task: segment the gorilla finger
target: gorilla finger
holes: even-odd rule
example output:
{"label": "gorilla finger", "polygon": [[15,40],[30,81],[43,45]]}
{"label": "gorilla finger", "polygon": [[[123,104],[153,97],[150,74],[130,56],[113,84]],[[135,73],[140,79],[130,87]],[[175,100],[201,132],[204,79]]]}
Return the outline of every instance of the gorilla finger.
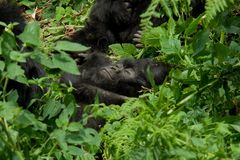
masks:
{"label": "gorilla finger", "polygon": [[141,34],[135,33],[134,36],[136,38],[141,38],[143,36]]}
{"label": "gorilla finger", "polygon": [[140,43],[139,43],[135,45],[137,49],[138,48],[144,48],[144,45]]}

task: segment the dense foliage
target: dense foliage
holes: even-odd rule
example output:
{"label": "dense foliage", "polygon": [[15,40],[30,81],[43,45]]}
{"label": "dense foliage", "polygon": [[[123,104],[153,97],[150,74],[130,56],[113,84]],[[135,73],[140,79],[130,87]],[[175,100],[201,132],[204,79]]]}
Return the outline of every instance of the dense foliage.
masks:
{"label": "dense foliage", "polygon": [[[142,16],[142,25],[143,31],[142,42],[145,47],[137,50],[133,44],[114,44],[110,46],[110,52],[121,57],[133,57],[137,58],[150,57],[172,64],[172,70],[162,86],[158,86],[152,81],[152,90],[144,89],[142,95],[138,98],[132,98],[121,106],[114,105],[94,104],[86,112],[80,122],[72,122],[71,118],[75,113],[78,107],[71,93],[74,88],[59,84],[59,77],[63,70],[75,74],[79,74],[76,64],[65,51],[83,51],[88,49],[82,45],[64,41],[54,42],[69,32],[70,29],[75,29],[84,24],[92,2],[88,1],[54,0],[46,1],[20,0],[19,3],[26,9],[26,15],[31,15],[40,22],[32,22],[27,25],[23,33],[16,37],[12,32],[13,24],[0,24],[6,26],[5,31],[0,37],[0,89],[0,159],[95,159],[97,154],[102,154],[104,159],[131,159],[135,160],[150,159],[240,159],[240,124],[239,113],[240,95],[239,91],[240,85],[238,81],[240,77],[240,5],[239,0],[207,0],[205,7],[206,11],[197,18],[190,17],[190,0],[153,0],[149,8]],[[16,90],[6,90],[10,79],[25,84],[35,84],[48,91],[39,99],[32,99],[29,106],[19,106],[17,102],[18,95]],[[24,76],[24,72],[19,63],[25,62],[28,56],[45,66],[47,73],[43,78],[30,80]],[[106,119],[106,123],[99,133],[92,129],[84,127],[86,119],[94,116],[99,116]],[[154,28],[151,22],[152,17],[160,17],[164,15],[168,17],[168,21]],[[16,45],[16,40],[24,42],[22,46]],[[24,51],[26,47],[31,48],[28,52]],[[151,81],[151,72],[148,77]],[[34,8],[39,7],[40,11]]]}

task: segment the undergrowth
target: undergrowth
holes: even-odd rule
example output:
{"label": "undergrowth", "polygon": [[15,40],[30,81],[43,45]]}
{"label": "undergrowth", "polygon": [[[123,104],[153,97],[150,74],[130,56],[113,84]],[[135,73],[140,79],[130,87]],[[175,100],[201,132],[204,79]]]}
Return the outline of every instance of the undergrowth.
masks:
{"label": "undergrowth", "polygon": [[[150,57],[172,64],[172,70],[162,85],[156,86],[149,90],[143,89],[143,94],[138,98],[131,98],[121,106],[115,105],[93,104],[91,114],[85,113],[81,122],[72,122],[71,119],[75,114],[78,107],[72,94],[74,88],[59,83],[59,79],[63,71],[79,74],[76,64],[65,51],[84,51],[88,48],[81,45],[64,41],[54,42],[72,30],[80,28],[86,20],[92,1],[51,0],[47,1],[19,0],[28,15],[38,15],[33,18],[39,22],[30,22],[20,36],[15,36],[12,32],[13,24],[1,24],[6,28],[4,33],[0,36],[0,89],[0,159],[65,159],[69,160],[76,159],[96,159],[96,154],[102,154],[104,159],[110,160],[127,159],[139,160],[146,159],[150,160],[155,159],[240,159],[240,128],[239,111],[240,95],[239,91],[240,85],[238,81],[240,77],[239,69],[240,47],[240,5],[239,0],[206,0],[205,12],[196,18],[190,17],[190,0],[153,0],[149,8],[142,16],[142,42],[145,47],[137,50],[133,44],[116,44],[109,46],[112,52],[122,57],[133,57],[137,58]],[[42,97],[32,99],[28,106],[19,106],[17,101],[18,97],[17,90],[7,90],[9,81],[15,81],[21,84],[36,85],[46,91]],[[20,65],[30,57],[44,66],[47,73],[43,78],[27,79]],[[99,133],[92,129],[84,127],[86,118],[95,116],[106,118],[106,123]],[[169,19],[159,26],[155,26],[149,21],[153,18],[160,18],[165,15]],[[45,10],[41,13],[37,12],[36,7]],[[20,40],[24,45],[16,45]],[[24,51],[27,47],[30,51]]]}

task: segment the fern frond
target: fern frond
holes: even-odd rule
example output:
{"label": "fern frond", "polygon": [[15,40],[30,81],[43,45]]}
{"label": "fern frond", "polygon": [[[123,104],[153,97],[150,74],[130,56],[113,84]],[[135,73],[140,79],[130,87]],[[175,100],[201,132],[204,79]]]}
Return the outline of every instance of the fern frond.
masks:
{"label": "fern frond", "polygon": [[141,22],[141,26],[142,30],[146,30],[150,29],[153,25],[151,21],[151,20],[153,17],[161,19],[161,16],[166,16],[170,18],[173,18],[173,15],[179,17],[189,11],[184,7],[187,7],[187,9],[190,5],[190,0],[152,0],[151,4],[150,5],[145,13],[141,15],[142,20]]}
{"label": "fern frond", "polygon": [[232,2],[233,5],[234,1],[235,0],[207,0],[206,2],[205,9],[206,11],[205,12],[207,21],[209,22],[210,20],[214,19],[217,14],[218,13],[225,10]]}

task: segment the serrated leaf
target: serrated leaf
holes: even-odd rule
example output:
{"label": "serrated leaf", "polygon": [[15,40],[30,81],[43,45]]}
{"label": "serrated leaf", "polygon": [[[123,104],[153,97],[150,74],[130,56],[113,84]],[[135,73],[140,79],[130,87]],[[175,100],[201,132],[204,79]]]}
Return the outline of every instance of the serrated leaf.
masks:
{"label": "serrated leaf", "polygon": [[48,117],[48,119],[52,119],[50,118],[54,117],[60,113],[60,112],[64,107],[65,106],[58,101],[53,100],[49,99],[43,107],[43,117],[44,119]]}

